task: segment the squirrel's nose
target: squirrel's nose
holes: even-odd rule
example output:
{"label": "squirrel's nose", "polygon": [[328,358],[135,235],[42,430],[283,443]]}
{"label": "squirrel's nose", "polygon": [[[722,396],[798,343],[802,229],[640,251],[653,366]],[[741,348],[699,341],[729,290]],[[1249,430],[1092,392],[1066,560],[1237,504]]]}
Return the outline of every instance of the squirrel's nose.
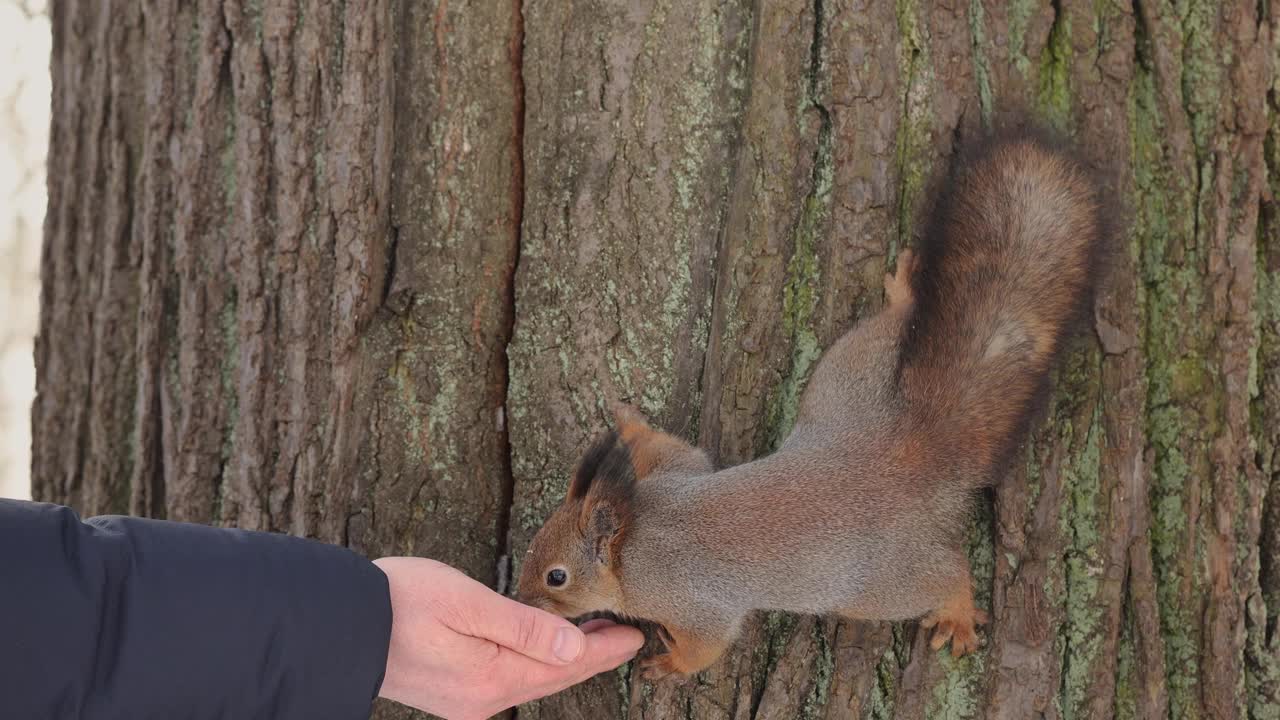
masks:
{"label": "squirrel's nose", "polygon": [[551,600],[539,593],[531,592],[517,591],[515,598],[520,603],[542,610],[553,613]]}

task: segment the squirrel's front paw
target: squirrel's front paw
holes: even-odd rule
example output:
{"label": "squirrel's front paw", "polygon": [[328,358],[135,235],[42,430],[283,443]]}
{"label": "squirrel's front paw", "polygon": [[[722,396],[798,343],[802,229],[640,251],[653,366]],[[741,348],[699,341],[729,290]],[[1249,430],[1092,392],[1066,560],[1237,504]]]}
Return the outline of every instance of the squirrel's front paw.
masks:
{"label": "squirrel's front paw", "polygon": [[967,612],[958,614],[949,608],[929,613],[920,623],[923,628],[934,628],[930,644],[932,649],[937,650],[941,648],[950,640],[952,657],[959,657],[978,650],[981,643],[976,630],[977,625],[985,625],[989,620],[987,613],[977,608],[972,608]]}
{"label": "squirrel's front paw", "polygon": [[652,683],[669,679],[680,681],[687,676],[676,667],[671,653],[668,652],[651,656],[640,661],[641,675],[643,679]]}

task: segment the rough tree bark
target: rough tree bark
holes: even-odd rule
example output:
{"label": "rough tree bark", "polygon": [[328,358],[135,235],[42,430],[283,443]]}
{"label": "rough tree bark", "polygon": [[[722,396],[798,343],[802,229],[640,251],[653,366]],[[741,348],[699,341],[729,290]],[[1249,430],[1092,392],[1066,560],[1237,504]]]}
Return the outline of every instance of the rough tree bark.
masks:
{"label": "rough tree bark", "polygon": [[913,234],[925,184],[961,144],[1013,107],[1028,106],[1075,138],[1126,209],[1124,231],[1092,329],[1064,363],[1047,419],[1012,476],[980,502],[970,534],[980,602],[994,611],[985,650],[960,662],[929,650],[917,626],[764,615],[732,652],[691,685],[650,687],[619,671],[518,711],[523,718],[1280,718],[1280,212],[1280,87],[1275,74],[1280,5],[1262,0],[967,0],[696,0],[449,2],[54,1],[53,110],[33,466],[35,496],[94,513],[121,512],[291,532],[377,553],[435,556],[501,586],[544,515],[560,500],[573,459],[604,424],[607,399],[627,398],[728,465],[770,450],[789,428],[803,382],[821,348],[882,302],[879,278]]}

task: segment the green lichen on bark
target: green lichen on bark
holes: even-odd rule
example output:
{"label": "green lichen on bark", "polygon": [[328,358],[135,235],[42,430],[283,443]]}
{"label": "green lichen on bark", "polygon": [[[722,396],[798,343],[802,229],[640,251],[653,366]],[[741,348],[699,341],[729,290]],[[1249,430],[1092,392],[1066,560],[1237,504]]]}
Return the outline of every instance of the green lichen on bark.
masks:
{"label": "green lichen on bark", "polygon": [[[1276,558],[1277,504],[1280,500],[1280,429],[1280,399],[1273,395],[1280,387],[1280,231],[1275,203],[1263,204],[1257,230],[1257,350],[1251,378],[1250,431],[1257,444],[1257,461],[1264,492],[1261,546],[1260,586],[1246,601],[1246,652],[1245,694],[1250,720],[1280,720],[1280,634],[1274,631],[1280,619],[1280,559]],[[1267,103],[1269,127],[1262,150],[1271,198],[1280,197],[1280,101],[1274,84]]]}
{"label": "green lichen on bark", "polygon": [[814,194],[807,202],[796,237],[795,249],[789,262],[783,301],[783,327],[789,338],[792,350],[790,366],[768,407],[769,424],[771,429],[769,445],[772,450],[778,448],[794,425],[805,382],[822,352],[813,325],[813,317],[820,285],[817,253],[814,246],[816,233],[826,212],[826,205],[830,192],[830,150],[828,142],[825,151],[827,169],[820,178]]}
{"label": "green lichen on bark", "polygon": [[[1140,266],[1144,303],[1143,337],[1148,389],[1146,412],[1147,438],[1155,454],[1150,490],[1152,521],[1150,534],[1166,660],[1167,681],[1171,713],[1183,718],[1196,704],[1200,638],[1193,608],[1199,605],[1187,591],[1196,583],[1188,570],[1198,566],[1199,547],[1187,513],[1188,485],[1201,479],[1204,467],[1193,467],[1204,455],[1202,427],[1211,416],[1194,411],[1197,389],[1203,385],[1203,357],[1189,319],[1201,316],[1204,298],[1199,278],[1200,257],[1196,249],[1194,192],[1167,163],[1164,147],[1169,130],[1157,100],[1156,70],[1146,62],[1137,63],[1130,98],[1130,127],[1135,188],[1133,230],[1140,247]],[[1142,51],[1149,39],[1139,38],[1139,61],[1148,59]],[[1196,545],[1195,558],[1184,557],[1187,546]]]}
{"label": "green lichen on bark", "polygon": [[897,195],[898,215],[898,236],[892,250],[896,251],[908,246],[924,191],[933,168],[932,146],[930,136],[934,121],[932,110],[932,98],[934,74],[930,61],[930,53],[921,28],[917,0],[897,0],[896,11],[901,44],[899,72],[904,79],[900,86],[902,90],[902,116],[897,138],[897,160],[899,183]]}
{"label": "green lichen on bark", "polygon": [[1131,598],[1126,598],[1123,616],[1118,640],[1115,678],[1116,682],[1114,706],[1114,720],[1133,720],[1139,717],[1138,694],[1144,690],[1137,685],[1141,681],[1137,678]]}
{"label": "green lichen on bark", "polygon": [[1039,59],[1037,74],[1037,100],[1040,110],[1057,128],[1064,129],[1068,127],[1072,116],[1073,100],[1071,89],[1071,74],[1072,52],[1070,20],[1065,18],[1061,2],[1054,2],[1055,14],[1049,35],[1048,42]]}
{"label": "green lichen on bark", "polygon": [[822,352],[814,327],[814,314],[821,289],[817,245],[824,240],[821,236],[830,212],[834,167],[830,115],[820,102],[820,86],[823,81],[823,16],[820,2],[815,7],[806,92],[796,118],[803,134],[804,118],[815,112],[820,120],[812,164],[811,186],[794,233],[794,248],[788,264],[783,294],[782,327],[792,349],[788,370],[767,406],[770,430],[768,443],[771,450],[779,447],[794,425],[805,382]]}
{"label": "green lichen on bark", "polygon": [[895,716],[897,694],[899,687],[898,682],[908,651],[904,632],[900,623],[892,628],[892,641],[875,666],[876,681],[871,688],[870,696],[867,702],[868,712],[868,720],[892,720]]}
{"label": "green lichen on bark", "polygon": [[239,204],[237,195],[239,178],[238,166],[236,154],[237,126],[238,115],[234,111],[235,100],[232,88],[228,85],[219,85],[219,90],[227,96],[227,101],[222,108],[225,116],[222,124],[224,128],[223,141],[218,157],[221,174],[224,208],[235,210]]}
{"label": "green lichen on bark", "polygon": [[425,460],[422,450],[426,440],[420,410],[416,379],[413,372],[415,363],[412,350],[394,351],[389,368],[389,375],[394,391],[391,396],[391,418],[396,427],[402,428],[408,441],[405,447],[409,459],[420,464]]}
{"label": "green lichen on bark", "polygon": [[989,124],[993,110],[993,96],[991,70],[987,54],[987,47],[985,11],[982,0],[971,0],[969,10],[969,19],[975,78],[978,90],[978,96],[984,124]]}
{"label": "green lichen on bark", "polygon": [[813,720],[820,717],[829,699],[832,677],[835,671],[834,659],[828,638],[827,624],[820,621],[813,624],[814,643],[818,650],[812,659],[813,663],[811,673],[813,686],[804,700],[801,710],[801,720]]}
{"label": "green lichen on bark", "polygon": [[1218,112],[1221,104],[1222,68],[1229,67],[1232,61],[1230,54],[1230,43],[1222,43],[1218,28],[1222,6],[1217,0],[1177,0],[1173,5],[1178,17],[1184,44],[1181,83],[1183,103],[1190,122],[1192,138],[1202,159],[1207,155],[1218,121]]}
{"label": "green lichen on bark", "polygon": [[[741,48],[721,48],[722,31],[717,17],[697,24],[696,55],[687,77],[680,78],[665,122],[676,125],[668,136],[681,147],[670,169],[675,192],[674,216],[659,223],[670,247],[671,261],[659,272],[639,274],[638,284],[630,286],[619,296],[617,284],[608,283],[608,301],[616,306],[653,307],[655,297],[661,312],[627,315],[633,319],[622,328],[624,342],[605,351],[613,378],[643,411],[656,416],[668,408],[674,388],[675,351],[670,341],[661,345],[657,354],[635,350],[647,346],[646,338],[674,338],[689,319],[691,306],[705,308],[710,297],[693,297],[693,248],[700,238],[693,234],[696,224],[685,219],[707,212],[695,196],[711,175],[725,181],[724,171],[707,165],[713,149],[730,143],[725,124],[716,120],[724,114],[738,111],[731,100],[729,107],[718,106],[715,95],[724,56],[738,57]],[[659,3],[644,30],[646,57],[653,63],[667,28],[670,3]],[[632,182],[645,186],[648,193],[665,180],[650,167],[639,170]],[[693,323],[691,348],[706,348],[708,324],[703,320]],[[638,83],[636,102],[642,104],[657,102],[648,83]],[[620,247],[618,264],[626,263],[629,253]],[[636,130],[641,131],[646,121],[638,115]],[[693,405],[701,400],[694,387]],[[609,220],[601,216],[597,221],[607,227]]]}
{"label": "green lichen on bark", "polygon": [[924,715],[925,720],[970,720],[981,717],[981,689],[984,675],[985,657],[983,653],[973,654],[957,659],[952,657],[946,648],[937,653],[938,663],[946,671],[940,682],[932,689],[930,698],[925,706]]}
{"label": "green lichen on bark", "polygon": [[1099,360],[1097,353],[1080,351],[1070,357],[1059,375],[1058,400],[1068,405],[1067,412],[1059,416],[1058,428],[1060,440],[1069,450],[1068,459],[1062,470],[1065,497],[1059,508],[1060,531],[1066,540],[1066,552],[1063,563],[1065,621],[1060,631],[1063,668],[1061,705],[1064,719],[1085,716],[1085,702],[1091,691],[1102,642],[1104,606],[1097,599],[1103,571],[1103,558],[1098,554],[1104,540],[1101,527],[1105,499],[1101,494],[1100,461],[1101,403],[1094,404],[1092,413],[1082,416],[1071,407],[1096,397]]}
{"label": "green lichen on bark", "polygon": [[765,640],[754,648],[752,666],[756,674],[754,686],[761,692],[764,688],[768,677],[776,668],[782,652],[799,622],[799,617],[788,613],[771,611],[763,614],[762,623]]}
{"label": "green lichen on bark", "polygon": [[1027,54],[1026,38],[1029,22],[1041,5],[1040,0],[1012,0],[1008,5],[1008,40],[1010,56],[1016,69],[1025,79],[1030,79],[1034,64]]}

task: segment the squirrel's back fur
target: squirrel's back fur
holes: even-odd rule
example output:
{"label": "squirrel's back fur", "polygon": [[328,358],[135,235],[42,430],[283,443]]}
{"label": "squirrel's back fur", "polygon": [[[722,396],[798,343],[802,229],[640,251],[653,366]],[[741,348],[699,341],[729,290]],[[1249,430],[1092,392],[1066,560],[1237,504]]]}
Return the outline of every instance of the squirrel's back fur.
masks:
{"label": "squirrel's back fur", "polygon": [[1050,371],[1068,336],[1086,315],[1093,295],[1107,222],[1095,178],[1057,142],[1040,130],[1025,130],[992,137],[960,157],[940,191],[917,249],[917,268],[913,280],[914,310],[900,354],[899,384],[913,415],[912,427],[963,451],[972,462],[965,469],[973,485],[993,482],[998,467],[1021,441],[1040,398],[1047,388]]}

